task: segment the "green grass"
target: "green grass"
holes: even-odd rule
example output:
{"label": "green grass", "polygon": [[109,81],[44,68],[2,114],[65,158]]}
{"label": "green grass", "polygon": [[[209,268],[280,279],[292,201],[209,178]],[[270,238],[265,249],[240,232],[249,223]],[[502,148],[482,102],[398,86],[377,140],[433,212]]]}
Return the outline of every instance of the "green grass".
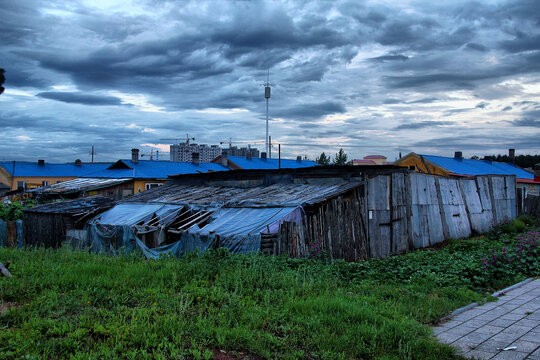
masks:
{"label": "green grass", "polygon": [[459,307],[484,299],[488,292],[532,275],[516,272],[504,279],[498,279],[482,268],[482,258],[490,250],[503,248],[503,241],[477,238],[451,242],[443,249],[414,252],[406,255],[357,263],[334,262],[330,264],[323,261],[279,257],[231,255],[221,250],[179,259],[146,260],[136,256],[109,257],[66,250],[20,250],[0,249],[0,261],[11,260],[12,279],[0,277],[0,308],[11,307],[0,315],[0,359],[99,359],[108,358],[149,359],[209,359],[221,351],[237,357],[293,359],[455,359],[452,348],[434,341],[429,324]]}

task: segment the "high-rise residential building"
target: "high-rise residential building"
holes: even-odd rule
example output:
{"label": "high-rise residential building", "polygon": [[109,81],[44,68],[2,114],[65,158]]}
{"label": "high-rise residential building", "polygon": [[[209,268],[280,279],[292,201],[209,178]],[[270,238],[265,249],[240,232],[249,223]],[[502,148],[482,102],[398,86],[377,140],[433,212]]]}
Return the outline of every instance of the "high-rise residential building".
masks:
{"label": "high-rise residential building", "polygon": [[193,143],[180,143],[178,144],[170,145],[170,160],[173,161],[188,162],[192,161],[192,153],[199,153],[199,162],[210,162],[223,153],[219,145],[213,145],[209,146],[205,144],[200,145]]}
{"label": "high-rise residential building", "polygon": [[245,147],[239,148],[235,146],[231,146],[223,151],[226,152],[228,156],[239,156],[246,157],[248,153],[251,153],[251,157],[254,158],[258,158],[260,157],[260,153],[258,149],[249,147]]}

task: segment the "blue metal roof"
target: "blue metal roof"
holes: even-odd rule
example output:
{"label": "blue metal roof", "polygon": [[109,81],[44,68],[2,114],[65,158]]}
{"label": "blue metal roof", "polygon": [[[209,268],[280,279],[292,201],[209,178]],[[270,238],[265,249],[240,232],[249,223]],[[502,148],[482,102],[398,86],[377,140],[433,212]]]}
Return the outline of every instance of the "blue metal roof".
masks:
{"label": "blue metal roof", "polygon": [[90,173],[103,170],[110,166],[112,163],[82,163],[80,167],[72,163],[68,163],[58,164],[45,162],[43,166],[39,166],[37,162],[11,161],[5,161],[0,163],[0,166],[7,171],[10,175],[20,177],[78,177],[86,175]]}
{"label": "blue metal roof", "polygon": [[[279,159],[274,158],[270,159],[255,158],[247,159],[246,157],[230,156],[227,158],[243,169],[279,169]],[[308,160],[301,160],[301,161],[286,159],[281,159],[281,168],[303,168],[307,167],[318,166],[318,164],[312,161]]]}
{"label": "blue metal roof", "polygon": [[138,164],[128,160],[121,160],[113,165],[118,165],[120,161],[128,167],[128,168],[105,169],[85,175],[85,177],[116,178],[146,178],[165,179],[170,175],[185,174],[202,173],[210,171],[226,171],[230,169],[216,163],[200,163],[197,166],[190,162],[155,161],[145,160],[139,160]]}
{"label": "blue metal roof", "polygon": [[534,175],[510,163],[496,162],[485,160],[460,159],[456,158],[427,155],[420,155],[426,159],[444,168],[453,173],[461,175],[514,175],[518,178],[525,179],[533,179]]}

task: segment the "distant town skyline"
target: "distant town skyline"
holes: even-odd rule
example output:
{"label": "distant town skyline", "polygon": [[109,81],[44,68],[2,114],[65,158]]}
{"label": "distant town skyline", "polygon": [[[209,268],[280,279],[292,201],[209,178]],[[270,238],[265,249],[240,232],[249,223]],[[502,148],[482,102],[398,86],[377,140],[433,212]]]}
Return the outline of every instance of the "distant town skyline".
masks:
{"label": "distant town skyline", "polygon": [[[164,1],[135,0],[65,1],[10,0],[0,3],[0,68],[5,68],[5,91],[0,96],[0,160],[35,160],[42,157],[49,162],[90,161],[92,144],[96,150],[95,161],[109,161],[130,157],[131,147],[150,154],[151,149],[169,152],[170,142],[159,139],[193,136],[198,144],[217,144],[230,141],[265,141],[265,103],[263,83],[269,68],[272,87],[270,106],[270,132],[273,144],[282,143],[282,156],[293,158],[299,155],[314,159],[323,151],[332,157],[342,145],[351,160],[373,154],[384,154],[390,161],[409,152],[449,156],[460,150],[465,157],[507,153],[508,148],[516,148],[516,155],[540,152],[540,2],[535,0],[481,1],[352,1]],[[250,144],[264,151],[261,142]],[[245,147],[248,142],[232,144]]]}

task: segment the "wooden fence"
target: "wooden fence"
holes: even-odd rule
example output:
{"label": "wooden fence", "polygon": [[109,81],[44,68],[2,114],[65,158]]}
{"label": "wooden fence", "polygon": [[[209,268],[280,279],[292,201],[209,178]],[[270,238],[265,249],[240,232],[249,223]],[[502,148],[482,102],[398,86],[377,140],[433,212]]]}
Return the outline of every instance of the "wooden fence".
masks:
{"label": "wooden fence", "polygon": [[523,213],[527,215],[534,216],[540,218],[540,196],[528,195],[525,200],[524,202]]}
{"label": "wooden fence", "polygon": [[331,257],[353,261],[376,257],[383,257],[433,245],[452,238],[466,238],[473,234],[486,232],[496,224],[516,217],[516,178],[512,176],[482,176],[461,179],[414,173],[397,172],[358,180],[358,186],[345,193],[327,200],[319,204],[305,208],[306,214],[301,225],[285,223],[281,228],[280,235],[275,239],[274,254],[287,254],[294,257],[307,257],[314,251],[313,247],[327,251]]}

